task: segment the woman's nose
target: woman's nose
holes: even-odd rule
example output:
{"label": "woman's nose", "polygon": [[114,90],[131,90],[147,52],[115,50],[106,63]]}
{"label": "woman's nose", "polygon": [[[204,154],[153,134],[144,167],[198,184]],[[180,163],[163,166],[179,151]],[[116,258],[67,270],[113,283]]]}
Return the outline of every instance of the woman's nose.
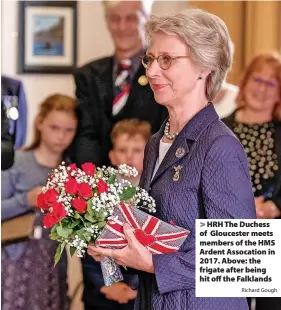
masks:
{"label": "woman's nose", "polygon": [[263,91],[264,92],[266,90],[267,86],[265,81],[261,81],[258,85],[258,89],[259,91]]}
{"label": "woman's nose", "polygon": [[161,69],[156,59],[154,59],[150,65],[146,70],[146,75],[150,78],[152,78],[156,76],[160,76],[161,74]]}

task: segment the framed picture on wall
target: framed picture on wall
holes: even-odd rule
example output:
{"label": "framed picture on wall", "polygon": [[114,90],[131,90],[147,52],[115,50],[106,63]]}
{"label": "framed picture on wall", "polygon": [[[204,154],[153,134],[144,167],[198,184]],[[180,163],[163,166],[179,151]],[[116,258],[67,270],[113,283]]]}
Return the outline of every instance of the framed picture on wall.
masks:
{"label": "framed picture on wall", "polygon": [[19,56],[18,69],[19,73],[40,73],[67,74],[72,72],[76,65],[77,55],[77,1],[19,1],[19,47],[18,45]]}

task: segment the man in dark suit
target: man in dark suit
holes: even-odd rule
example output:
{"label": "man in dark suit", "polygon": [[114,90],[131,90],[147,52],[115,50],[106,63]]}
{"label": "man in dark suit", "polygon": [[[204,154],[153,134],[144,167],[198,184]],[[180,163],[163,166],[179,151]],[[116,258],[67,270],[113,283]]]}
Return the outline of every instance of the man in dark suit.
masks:
{"label": "man in dark suit", "polygon": [[[144,24],[150,13],[150,9],[144,7],[144,2],[139,1],[131,2],[113,1],[104,1],[107,25],[115,45],[115,55],[90,62],[77,70],[74,74],[76,86],[76,95],[80,102],[80,118],[77,135],[74,145],[74,160],[78,165],[87,162],[92,162],[99,166],[110,164],[108,154],[111,148],[110,133],[113,126],[118,120],[136,118],[149,122],[153,133],[157,132],[167,115],[166,108],[157,104],[154,99],[153,94],[148,84],[143,66],[141,64],[141,56],[145,53],[144,36]],[[84,282],[84,291],[83,298],[86,310],[96,310],[133,309],[133,301],[128,301],[134,295],[129,287],[114,285],[108,288],[103,287],[103,282],[100,265],[93,260],[89,255],[82,259]],[[134,282],[134,276],[125,275],[126,284]],[[101,286],[105,296],[100,293]]]}
{"label": "man in dark suit", "polygon": [[9,120],[9,131],[11,135],[15,150],[21,148],[25,143],[27,130],[27,104],[24,89],[22,82],[16,79],[4,76],[1,75],[1,91],[2,89],[1,98],[1,103],[4,104]]}
{"label": "man in dark suit", "polygon": [[4,104],[4,103],[1,102],[1,170],[5,170],[10,168],[13,164],[14,160],[14,146],[12,141],[12,137],[9,132],[9,119],[7,118],[6,111]]}

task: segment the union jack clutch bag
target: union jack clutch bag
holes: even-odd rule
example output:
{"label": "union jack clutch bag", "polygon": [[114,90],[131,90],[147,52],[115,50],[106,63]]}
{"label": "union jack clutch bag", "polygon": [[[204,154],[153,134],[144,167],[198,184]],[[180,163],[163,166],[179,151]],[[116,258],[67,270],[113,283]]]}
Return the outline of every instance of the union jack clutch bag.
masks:
{"label": "union jack clutch bag", "polygon": [[108,248],[123,248],[128,244],[123,232],[123,224],[128,223],[134,230],[135,235],[139,242],[145,246],[152,254],[163,254],[176,252],[190,233],[189,231],[180,227],[169,224],[136,208],[123,203],[121,203],[115,210],[113,214],[114,220],[108,221],[96,242],[97,245]]}

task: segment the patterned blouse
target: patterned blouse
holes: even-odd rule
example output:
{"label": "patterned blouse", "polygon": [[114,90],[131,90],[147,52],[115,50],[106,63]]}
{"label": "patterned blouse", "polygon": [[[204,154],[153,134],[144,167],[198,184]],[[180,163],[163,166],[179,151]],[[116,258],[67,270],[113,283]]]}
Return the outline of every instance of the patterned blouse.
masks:
{"label": "patterned blouse", "polygon": [[266,198],[270,198],[274,189],[274,185],[277,181],[278,162],[276,153],[275,152],[274,136],[275,130],[273,121],[271,122],[260,124],[247,124],[234,121],[234,132],[237,136],[244,147],[246,154],[247,154],[254,195],[257,197],[262,195]]}

